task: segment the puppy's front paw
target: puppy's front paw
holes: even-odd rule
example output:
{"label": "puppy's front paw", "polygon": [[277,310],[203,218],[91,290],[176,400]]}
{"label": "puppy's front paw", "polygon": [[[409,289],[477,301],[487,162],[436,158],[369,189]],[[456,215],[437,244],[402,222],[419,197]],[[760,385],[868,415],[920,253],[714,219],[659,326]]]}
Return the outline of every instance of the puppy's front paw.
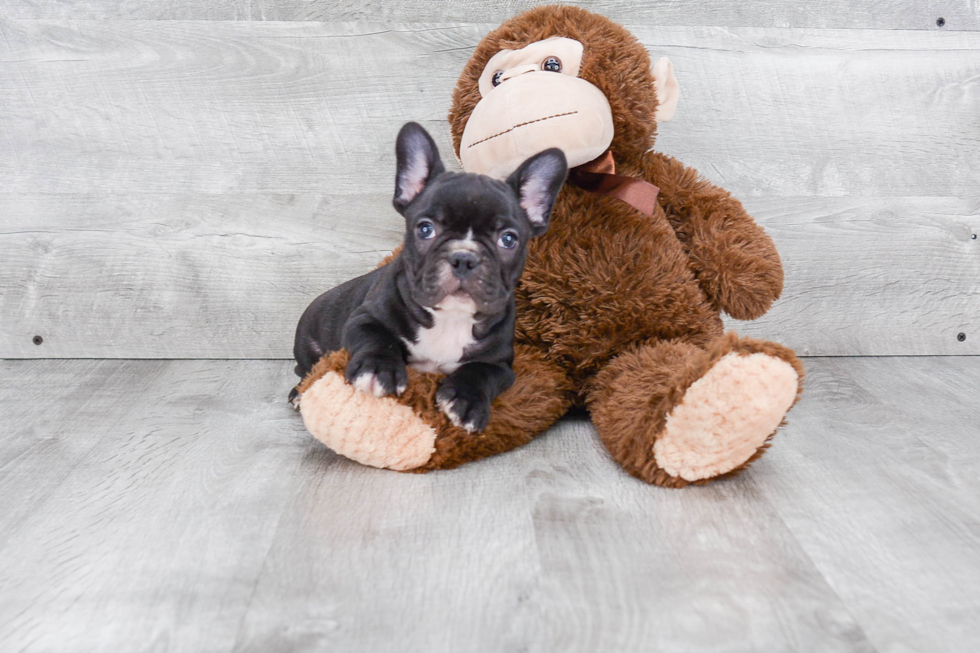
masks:
{"label": "puppy's front paw", "polygon": [[458,385],[447,379],[443,381],[442,385],[436,395],[437,404],[455,426],[463,428],[470,433],[482,431],[488,423],[490,415],[490,402],[485,399],[481,393],[464,385]]}
{"label": "puppy's front paw", "polygon": [[406,366],[403,362],[377,358],[363,357],[365,358],[352,358],[348,364],[345,373],[346,380],[359,390],[376,397],[383,397],[389,395],[401,395],[407,387],[408,379]]}

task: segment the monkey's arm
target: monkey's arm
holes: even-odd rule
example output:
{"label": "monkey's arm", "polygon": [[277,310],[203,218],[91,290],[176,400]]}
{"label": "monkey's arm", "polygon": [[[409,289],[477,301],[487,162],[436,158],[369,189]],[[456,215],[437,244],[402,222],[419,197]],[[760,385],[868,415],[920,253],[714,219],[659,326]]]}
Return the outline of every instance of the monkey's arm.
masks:
{"label": "monkey's arm", "polygon": [[783,287],[783,270],[779,256],[770,238],[730,193],[700,178],[697,171],[664,154],[648,151],[643,161],[643,177],[660,188],[659,202],[676,234],[689,254],[701,287],[715,307],[738,319],[754,319],[764,314],[780,295]]}

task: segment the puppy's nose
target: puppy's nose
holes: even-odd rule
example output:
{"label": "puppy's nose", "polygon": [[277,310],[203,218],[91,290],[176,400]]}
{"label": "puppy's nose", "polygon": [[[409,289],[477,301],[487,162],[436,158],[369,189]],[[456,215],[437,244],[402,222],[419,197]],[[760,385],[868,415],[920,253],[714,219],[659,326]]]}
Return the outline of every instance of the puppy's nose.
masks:
{"label": "puppy's nose", "polygon": [[467,278],[472,272],[480,263],[479,258],[475,253],[468,251],[458,251],[450,254],[449,259],[454,274],[461,278]]}

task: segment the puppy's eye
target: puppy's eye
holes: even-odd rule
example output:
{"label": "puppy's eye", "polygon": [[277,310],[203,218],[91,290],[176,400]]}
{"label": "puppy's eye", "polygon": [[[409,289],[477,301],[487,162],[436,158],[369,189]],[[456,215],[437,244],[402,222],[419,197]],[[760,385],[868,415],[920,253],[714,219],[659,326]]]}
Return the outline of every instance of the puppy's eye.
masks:
{"label": "puppy's eye", "polygon": [[418,223],[416,227],[416,232],[419,238],[423,240],[431,239],[435,234],[435,227],[431,221],[423,220]]}
{"label": "puppy's eye", "polygon": [[517,234],[511,231],[507,231],[502,234],[498,240],[498,245],[506,249],[512,249],[516,247],[519,241]]}
{"label": "puppy's eye", "polygon": [[542,67],[542,71],[557,72],[561,72],[562,67],[560,61],[557,57],[551,56],[544,60]]}
{"label": "puppy's eye", "polygon": [[491,80],[492,86],[496,87],[502,82],[501,78],[504,71],[496,71],[493,75]]}

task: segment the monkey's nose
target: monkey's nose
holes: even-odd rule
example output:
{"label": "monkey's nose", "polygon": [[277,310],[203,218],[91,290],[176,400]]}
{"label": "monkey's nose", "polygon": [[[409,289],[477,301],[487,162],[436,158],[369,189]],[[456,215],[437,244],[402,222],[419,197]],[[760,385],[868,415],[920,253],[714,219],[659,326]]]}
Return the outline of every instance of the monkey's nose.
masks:
{"label": "monkey's nose", "polygon": [[480,263],[479,257],[475,253],[468,251],[458,251],[451,254],[448,259],[452,267],[454,275],[460,278],[467,278]]}

